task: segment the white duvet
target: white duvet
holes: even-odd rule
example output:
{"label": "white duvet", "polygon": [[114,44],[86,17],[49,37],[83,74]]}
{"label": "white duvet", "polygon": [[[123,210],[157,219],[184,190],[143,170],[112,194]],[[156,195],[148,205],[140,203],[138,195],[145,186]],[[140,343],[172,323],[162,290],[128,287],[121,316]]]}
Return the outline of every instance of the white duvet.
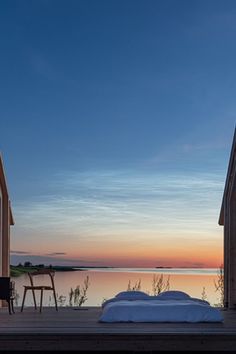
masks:
{"label": "white duvet", "polygon": [[189,322],[193,323],[200,322],[222,322],[223,318],[221,313],[218,308],[213,307],[206,301],[200,299],[192,298],[186,293],[175,291],[168,291],[157,296],[151,296],[137,291],[135,292],[125,292],[119,293],[116,297],[106,301],[103,305],[103,310],[99,320],[102,322]]}

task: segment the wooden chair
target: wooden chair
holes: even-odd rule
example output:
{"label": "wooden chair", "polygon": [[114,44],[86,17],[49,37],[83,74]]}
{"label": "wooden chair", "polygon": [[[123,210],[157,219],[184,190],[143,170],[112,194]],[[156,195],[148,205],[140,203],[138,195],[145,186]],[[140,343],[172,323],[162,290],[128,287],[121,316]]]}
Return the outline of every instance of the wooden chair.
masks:
{"label": "wooden chair", "polygon": [[9,314],[15,313],[14,310],[13,302],[15,297],[15,285],[14,281],[11,281],[10,277],[0,277],[0,299],[3,300],[7,301],[8,305]]}
{"label": "wooden chair", "polygon": [[[40,312],[42,312],[43,295],[43,291],[46,290],[52,290],[53,292],[55,303],[56,311],[58,311],[58,310],[55,287],[54,283],[54,279],[55,271],[54,271],[50,269],[41,269],[34,272],[28,273],[30,280],[30,284],[32,284],[28,286],[24,286],[24,291],[22,304],[21,308],[21,312],[23,311],[26,294],[28,290],[32,290],[32,292],[34,304],[35,309],[37,309],[35,293],[36,290],[39,290],[41,292],[40,297]],[[47,285],[34,285],[33,277],[40,275],[46,275],[44,274],[48,274],[50,278],[51,282],[51,286]]]}

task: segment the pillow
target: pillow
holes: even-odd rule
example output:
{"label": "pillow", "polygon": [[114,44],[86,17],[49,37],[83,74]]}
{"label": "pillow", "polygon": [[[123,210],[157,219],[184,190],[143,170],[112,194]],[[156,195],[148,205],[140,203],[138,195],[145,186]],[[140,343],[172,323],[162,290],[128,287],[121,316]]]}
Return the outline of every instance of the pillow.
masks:
{"label": "pillow", "polygon": [[191,297],[191,300],[198,302],[202,304],[210,305],[211,304],[207,301],[202,299]]}
{"label": "pillow", "polygon": [[187,293],[180,291],[165,291],[156,296],[157,299],[161,299],[166,300],[170,299],[171,300],[179,300],[190,299],[190,297]]}
{"label": "pillow", "polygon": [[119,299],[142,299],[147,298],[150,296],[144,292],[140,291],[124,291],[119,293],[115,296],[115,297]]}

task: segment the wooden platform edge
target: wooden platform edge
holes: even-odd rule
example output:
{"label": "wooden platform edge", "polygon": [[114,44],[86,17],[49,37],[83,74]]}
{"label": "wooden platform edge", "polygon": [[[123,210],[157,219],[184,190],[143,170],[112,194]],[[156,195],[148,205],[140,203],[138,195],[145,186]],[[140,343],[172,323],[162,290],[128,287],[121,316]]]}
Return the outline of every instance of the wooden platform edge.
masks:
{"label": "wooden platform edge", "polygon": [[222,334],[213,335],[201,334],[176,334],[142,335],[138,334],[134,335],[114,334],[42,334],[0,334],[0,351],[78,351],[76,352],[97,351],[136,351],[140,352],[151,351],[155,352],[162,351],[235,351],[236,345],[236,335]]}

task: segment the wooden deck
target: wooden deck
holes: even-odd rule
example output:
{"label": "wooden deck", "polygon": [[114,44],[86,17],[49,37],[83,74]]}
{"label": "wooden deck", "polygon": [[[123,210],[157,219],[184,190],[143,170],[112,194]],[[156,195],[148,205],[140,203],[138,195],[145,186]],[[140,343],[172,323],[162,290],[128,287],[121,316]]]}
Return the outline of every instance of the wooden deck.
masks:
{"label": "wooden deck", "polygon": [[110,324],[98,322],[101,308],[97,307],[86,307],[79,309],[61,307],[57,313],[53,307],[47,308],[44,307],[41,314],[32,308],[25,308],[23,314],[18,307],[14,315],[9,315],[6,309],[0,309],[0,351],[12,350],[31,351],[37,350],[44,351],[60,350],[75,351],[131,351],[135,352],[148,351],[188,351],[192,350],[199,351],[236,351],[236,311],[223,311],[224,319],[224,323],[199,323],[195,324],[183,323],[172,324],[170,323],[116,323]]}

